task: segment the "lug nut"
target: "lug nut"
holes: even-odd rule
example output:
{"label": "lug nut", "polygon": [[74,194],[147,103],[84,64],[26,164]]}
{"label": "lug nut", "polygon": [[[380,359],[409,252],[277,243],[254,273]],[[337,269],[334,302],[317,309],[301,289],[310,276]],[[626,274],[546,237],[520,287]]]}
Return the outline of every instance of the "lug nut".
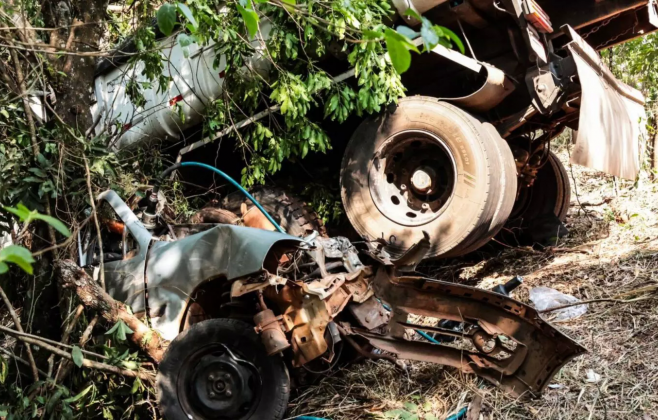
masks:
{"label": "lug nut", "polygon": [[422,209],[425,210],[429,209],[429,204],[427,203],[422,203]]}
{"label": "lug nut", "polygon": [[210,391],[208,395],[210,395],[208,396],[212,398],[216,396],[216,395],[215,393],[211,391],[211,393]]}
{"label": "lug nut", "polygon": [[211,374],[208,376],[208,380],[213,381],[215,378],[213,374]]}
{"label": "lug nut", "polygon": [[231,376],[229,375],[231,374],[225,373],[223,376],[224,379],[230,379]]}
{"label": "lug nut", "polygon": [[405,184],[401,184],[400,187],[401,190],[404,191],[408,188],[407,187]]}
{"label": "lug nut", "polygon": [[229,397],[232,395],[232,392],[229,390],[226,390],[225,394],[228,398]]}

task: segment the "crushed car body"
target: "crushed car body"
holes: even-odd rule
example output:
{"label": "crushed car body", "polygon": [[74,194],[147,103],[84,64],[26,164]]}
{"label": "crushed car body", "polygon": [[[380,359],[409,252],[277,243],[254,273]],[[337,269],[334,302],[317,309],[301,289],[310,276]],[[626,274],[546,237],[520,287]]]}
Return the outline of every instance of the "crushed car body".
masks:
{"label": "crushed car body", "polygon": [[[503,294],[417,276],[414,268],[430,247],[427,236],[397,260],[388,256],[382,243],[371,243],[361,255],[373,262],[367,265],[362,262],[356,249],[345,237],[327,238],[315,234],[305,238],[249,227],[224,224],[172,225],[148,228],[113,191],[100,195],[100,201],[110,206],[116,216],[102,218],[104,248],[121,250],[112,262],[112,253],[104,252],[105,281],[110,295],[130,305],[134,312],[143,314],[164,338],[171,340],[205,319],[228,318],[248,320],[269,356],[286,355],[292,368],[311,367],[313,371],[334,366],[341,346],[348,344],[363,356],[374,358],[418,360],[456,367],[467,373],[474,373],[514,395],[539,395],[562,366],[586,350],[539,317],[534,309]],[[98,266],[97,248],[94,244],[95,231],[91,229],[82,240],[81,263],[89,267]],[[416,330],[435,337],[430,341],[417,339]],[[446,321],[452,322],[452,328],[444,327]]]}

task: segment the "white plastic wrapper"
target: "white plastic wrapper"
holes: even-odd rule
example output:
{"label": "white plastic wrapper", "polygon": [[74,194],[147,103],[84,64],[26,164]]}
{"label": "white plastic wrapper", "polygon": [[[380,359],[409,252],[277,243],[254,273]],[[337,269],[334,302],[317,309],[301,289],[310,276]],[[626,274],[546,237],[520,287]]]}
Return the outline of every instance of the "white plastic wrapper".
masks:
{"label": "white plastic wrapper", "polygon": [[[581,301],[573,296],[562,293],[554,289],[546,287],[535,287],[530,290],[530,299],[538,311],[540,311],[579,302]],[[562,321],[576,318],[581,316],[587,312],[588,304],[583,304],[557,310],[543,314],[539,313],[541,317],[552,321]]]}

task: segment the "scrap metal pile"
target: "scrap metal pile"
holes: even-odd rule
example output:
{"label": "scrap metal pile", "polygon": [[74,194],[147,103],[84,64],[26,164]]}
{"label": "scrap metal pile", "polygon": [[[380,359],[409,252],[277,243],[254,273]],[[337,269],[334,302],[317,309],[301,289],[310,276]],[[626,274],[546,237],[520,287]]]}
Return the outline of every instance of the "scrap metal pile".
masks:
{"label": "scrap metal pile", "polygon": [[[231,297],[236,298],[252,293],[257,294],[260,310],[254,317],[256,328],[268,353],[272,355],[290,348],[293,354],[292,365],[312,367],[312,371],[323,365],[328,369],[334,364],[341,347],[347,343],[363,356],[388,359],[395,362],[399,359],[426,361],[456,367],[467,373],[474,373],[516,396],[524,394],[538,395],[563,365],[586,350],[540,318],[536,310],[503,294],[417,276],[414,269],[430,247],[426,237],[397,260],[392,260],[385,252],[381,243],[370,243],[365,253],[374,265],[363,265],[353,244],[344,238],[326,238],[317,236],[304,239],[296,248],[277,256],[279,263],[275,272],[236,281],[232,284]],[[415,331],[420,331],[431,340],[414,340]]]}

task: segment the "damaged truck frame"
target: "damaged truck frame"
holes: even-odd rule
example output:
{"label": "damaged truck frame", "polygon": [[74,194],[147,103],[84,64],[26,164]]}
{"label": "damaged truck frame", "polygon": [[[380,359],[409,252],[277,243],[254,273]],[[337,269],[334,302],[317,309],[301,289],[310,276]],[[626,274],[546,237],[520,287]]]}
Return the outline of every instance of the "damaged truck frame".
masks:
{"label": "damaged truck frame", "polygon": [[[80,236],[80,265],[98,271],[102,256],[105,285],[112,298],[125,302],[167,340],[172,340],[159,367],[157,385],[159,406],[166,419],[281,420],[286,409],[291,383],[288,368],[296,379],[300,373],[323,373],[335,366],[345,346],[353,348],[358,355],[400,363],[401,359],[426,361],[455,367],[467,373],[474,373],[515,396],[538,396],[562,366],[586,350],[543,320],[534,309],[503,294],[416,276],[413,269],[431,248],[428,235],[395,260],[383,249],[381,242],[369,242],[361,253],[371,264],[365,266],[354,246],[344,237],[328,238],[315,233],[305,238],[256,228],[226,224],[168,225],[148,212],[148,207],[139,207],[134,211],[112,190],[99,195],[103,247],[100,252],[95,229],[90,228]],[[413,339],[414,330],[433,338],[428,342]],[[415,321],[414,314],[435,319],[433,323]],[[442,321],[452,321],[450,328]]]}
{"label": "damaged truck frame", "polygon": [[[164,338],[173,340],[158,371],[159,406],[167,419],[199,418],[246,419],[281,419],[285,410],[290,388],[289,372],[322,372],[332,367],[346,345],[365,357],[419,360],[449,365],[477,375],[515,395],[538,395],[563,365],[586,350],[543,320],[534,309],[503,294],[416,276],[413,269],[421,259],[461,255],[482,247],[506,224],[521,226],[548,215],[563,221],[569,205],[570,187],[565,169],[550,149],[550,142],[567,127],[577,130],[571,161],[627,178],[635,178],[639,170],[639,138],[644,99],[640,93],[615,79],[596,51],[655,30],[657,18],[654,0],[392,0],[400,15],[392,18],[392,24],[417,25],[405,12],[410,8],[461,35],[469,47],[467,56],[438,45],[431,53],[416,55],[402,80],[409,94],[380,115],[361,120],[342,157],[341,194],[347,216],[366,246],[359,255],[348,239],[319,236],[310,224],[286,225],[285,217],[278,221],[293,235],[225,223],[170,226],[141,207],[134,213],[112,190],[99,196],[115,215],[103,223],[102,251],[90,232],[81,237],[80,265],[95,267],[103,261],[105,281],[109,293],[143,315]],[[187,133],[202,121],[206,106],[223,94],[225,59],[206,46],[189,45],[189,60],[172,37],[160,41],[171,64],[164,69],[172,81],[168,89],[146,89],[144,107],[135,107],[128,98],[125,85],[132,77],[140,82],[139,66],[107,61],[100,64],[92,110],[99,131],[119,127],[115,148],[143,147],[148,141],[188,141]],[[266,46],[268,29],[265,24],[255,41],[251,65],[267,74],[268,66],[261,53]],[[189,153],[229,133],[234,127],[190,144],[179,151],[179,162]],[[352,84],[354,72],[343,62],[343,72],[332,73],[334,80]],[[273,106],[236,125],[239,129],[278,110]],[[302,218],[303,208],[291,208],[286,214],[263,202],[266,211]],[[317,65],[337,69],[340,58],[327,55]],[[436,319],[432,326],[415,323],[413,314]],[[430,342],[416,339],[415,330],[435,339]]]}
{"label": "damaged truck frame", "polygon": [[[658,20],[655,1],[639,0],[392,0],[399,14],[391,17],[393,26],[419,24],[404,12],[412,8],[434,23],[456,31],[469,47],[466,55],[439,45],[428,53],[413,54],[410,69],[401,76],[408,96],[376,116],[368,117],[340,128],[330,127],[335,150],[343,150],[342,163],[322,161],[324,167],[340,167],[340,186],[344,210],[359,237],[386,239],[388,253],[399,257],[428,232],[431,245],[427,258],[459,256],[483,246],[506,225],[521,229],[549,216],[557,226],[566,216],[571,196],[567,172],[552,151],[549,143],[567,127],[577,130],[571,161],[633,180],[639,171],[639,138],[644,99],[640,93],[614,78],[596,51],[653,31]],[[145,81],[140,65],[107,60],[100,62],[92,110],[99,132],[115,132],[113,143],[116,148],[143,147],[151,141],[188,143],[178,152],[179,161],[237,128],[242,128],[262,118],[276,119],[276,104],[218,133],[192,143],[207,106],[223,95],[226,60],[213,45],[190,45],[186,55],[174,36],[160,40],[163,55],[169,62],[164,72],[172,81],[164,90],[154,86],[144,91],[145,106],[132,105],[126,87],[129,80]],[[265,18],[260,33],[252,42],[254,50],[249,66],[266,77],[272,70],[264,52],[270,29]],[[356,84],[353,70],[343,58],[329,53],[316,64],[329,70],[335,82]]]}

